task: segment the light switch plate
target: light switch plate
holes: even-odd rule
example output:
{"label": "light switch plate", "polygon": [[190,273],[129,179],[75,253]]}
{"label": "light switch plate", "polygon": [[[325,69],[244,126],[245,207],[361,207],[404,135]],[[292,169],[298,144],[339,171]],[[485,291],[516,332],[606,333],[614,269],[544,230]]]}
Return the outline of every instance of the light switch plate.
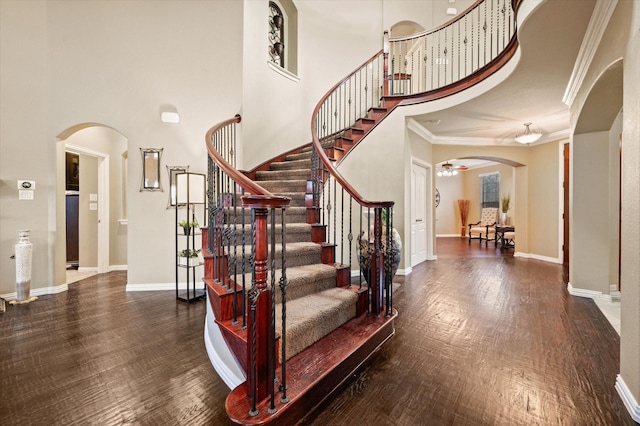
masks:
{"label": "light switch plate", "polygon": [[90,194],[89,196],[89,200],[92,201],[98,201],[98,197],[97,194]]}
{"label": "light switch plate", "polygon": [[90,210],[97,210],[97,203],[90,203],[89,206]]}
{"label": "light switch plate", "polygon": [[19,190],[19,200],[34,200],[34,191],[32,190]]}

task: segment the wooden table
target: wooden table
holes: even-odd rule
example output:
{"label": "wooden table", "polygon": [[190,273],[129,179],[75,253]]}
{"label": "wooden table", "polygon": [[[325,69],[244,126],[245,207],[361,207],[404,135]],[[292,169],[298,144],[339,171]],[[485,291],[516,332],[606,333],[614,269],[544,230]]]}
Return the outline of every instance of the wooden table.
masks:
{"label": "wooden table", "polygon": [[515,232],[515,228],[513,226],[501,225],[497,225],[495,229],[495,240],[496,246],[499,241],[502,247],[514,247],[515,245],[512,240],[505,240],[504,235],[507,232]]}

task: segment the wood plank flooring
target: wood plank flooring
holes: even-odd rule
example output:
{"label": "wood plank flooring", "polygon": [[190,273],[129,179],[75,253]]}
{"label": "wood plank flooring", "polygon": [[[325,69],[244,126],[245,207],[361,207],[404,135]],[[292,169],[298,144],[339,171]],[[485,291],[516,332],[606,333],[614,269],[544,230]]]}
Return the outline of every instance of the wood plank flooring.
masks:
{"label": "wood plank flooring", "polygon": [[[389,340],[350,385],[305,424],[315,425],[634,425],[613,386],[619,369],[619,336],[591,300],[569,296],[566,290],[566,270],[560,265],[512,256],[513,250],[502,251],[454,238],[437,239],[438,260],[417,265],[410,276],[395,278],[401,285],[394,293],[394,304],[400,315],[395,319],[396,335]],[[111,272],[71,284],[67,293],[45,296],[28,305],[10,306],[0,317],[0,425],[227,425],[224,403],[229,391],[210,365],[203,342],[205,302],[186,304],[175,300],[175,292],[125,293],[126,272]]]}

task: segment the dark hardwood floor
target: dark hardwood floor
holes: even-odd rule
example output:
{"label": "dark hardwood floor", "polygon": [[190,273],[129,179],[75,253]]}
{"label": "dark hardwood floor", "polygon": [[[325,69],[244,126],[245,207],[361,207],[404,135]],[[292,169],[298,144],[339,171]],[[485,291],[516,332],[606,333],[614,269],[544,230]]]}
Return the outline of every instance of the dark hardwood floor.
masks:
{"label": "dark hardwood floor", "polygon": [[[437,239],[438,260],[417,265],[410,276],[395,278],[401,284],[393,296],[398,313],[395,336],[378,352],[359,375],[306,424],[323,425],[634,425],[613,386],[619,369],[619,336],[591,300],[567,295],[564,267],[531,259],[513,258],[513,250],[502,251],[454,238]],[[125,293],[126,274],[114,271],[71,284],[67,293],[45,296],[28,305],[10,306],[0,317],[0,425],[227,425],[224,402],[229,391],[210,365],[203,342],[205,302],[190,304],[176,301],[174,292]]]}

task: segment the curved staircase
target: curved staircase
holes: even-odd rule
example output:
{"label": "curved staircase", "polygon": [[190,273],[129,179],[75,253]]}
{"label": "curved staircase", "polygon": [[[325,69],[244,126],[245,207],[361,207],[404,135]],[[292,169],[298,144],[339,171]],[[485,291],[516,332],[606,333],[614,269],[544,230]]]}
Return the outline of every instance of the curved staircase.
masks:
{"label": "curved staircase", "polygon": [[[490,76],[510,60],[517,48],[515,12],[520,3],[516,0],[479,0],[454,20],[438,29],[391,41],[385,32],[385,48],[332,88],[317,104],[311,119],[312,143],[267,161],[248,173],[235,170],[235,125],[241,121],[239,116],[211,128],[206,137],[209,159],[209,226],[203,237],[206,288],[210,298],[204,339],[214,367],[232,390],[225,404],[230,419],[236,424],[297,424],[305,419],[356,372],[394,332],[395,311],[392,302],[392,265],[395,255],[390,231],[393,227],[393,201],[367,201],[335,169],[343,157],[397,107],[426,102],[459,93]],[[354,232],[357,236],[360,258],[353,263],[361,275],[358,284],[351,285],[351,272]],[[442,34],[451,44],[440,44]]]}
{"label": "curved staircase", "polygon": [[[380,345],[394,334],[393,317],[379,318],[367,315],[366,286],[350,285],[350,267],[334,262],[334,246],[324,242],[324,225],[306,223],[315,219],[315,211],[308,193],[308,183],[311,172],[311,146],[269,164],[269,170],[261,170],[250,173],[255,176],[255,182],[274,195],[289,198],[284,233],[281,224],[281,212],[276,213],[273,243],[269,248],[269,257],[274,250],[274,270],[269,285],[275,307],[275,329],[277,345],[282,332],[282,292],[277,290],[283,276],[281,255],[283,250],[282,237],[286,251],[286,350],[278,350],[277,365],[281,366],[283,353],[286,360],[289,379],[287,402],[276,401],[277,413],[269,414],[268,399],[256,403],[258,415],[250,416],[251,405],[246,383],[235,386],[227,400],[227,411],[232,421],[241,424],[266,424],[270,422],[296,421],[310,412],[364,362]],[[221,233],[225,265],[221,268],[214,264],[220,260],[213,252],[205,253],[205,280],[213,317],[244,378],[236,378],[236,382],[246,378],[249,365],[248,337],[246,324],[233,315],[233,298],[236,297],[237,309],[243,297],[228,290],[229,286],[241,289],[252,281],[251,258],[238,255],[242,250],[239,244],[250,235],[250,210],[244,209],[244,225],[238,217],[242,194],[237,193],[227,199],[224,216],[227,231]],[[204,232],[203,247],[207,246],[208,233]],[[226,272],[216,278],[216,267]],[[219,343],[207,349],[217,351],[221,348]],[[276,370],[277,383],[282,373],[279,366]],[[345,324],[353,322],[351,333]],[[341,347],[346,353],[341,354],[335,347]],[[266,226],[270,233],[273,222]],[[370,330],[362,334],[362,328]]]}

